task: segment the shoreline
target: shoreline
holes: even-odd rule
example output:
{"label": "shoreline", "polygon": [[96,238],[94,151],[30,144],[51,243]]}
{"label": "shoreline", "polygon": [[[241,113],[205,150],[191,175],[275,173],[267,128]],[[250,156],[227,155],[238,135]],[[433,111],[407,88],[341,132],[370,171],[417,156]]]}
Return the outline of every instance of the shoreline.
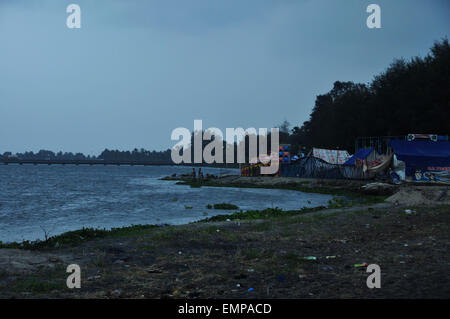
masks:
{"label": "shoreline", "polygon": [[[305,193],[316,193],[339,196],[348,196],[353,200],[342,201],[334,197],[332,201],[328,203],[328,206],[304,207],[297,210],[283,210],[277,207],[273,208],[248,210],[244,211],[240,209],[230,209],[230,214],[222,214],[204,218],[184,224],[180,224],[174,225],[161,223],[157,224],[133,224],[128,226],[118,227],[112,227],[112,229],[84,227],[49,237],[47,241],[56,244],[60,238],[63,242],[66,237],[72,237],[82,236],[84,241],[93,238],[100,238],[108,233],[112,233],[131,232],[136,229],[148,229],[162,227],[182,225],[186,225],[218,219],[223,220],[230,218],[236,219],[234,215],[238,214],[244,219],[248,219],[245,215],[253,215],[249,219],[268,218],[267,214],[259,214],[254,217],[255,213],[273,212],[279,214],[293,215],[313,212],[317,210],[329,209],[339,207],[347,207],[355,205],[364,205],[382,202],[387,198],[386,194],[374,196],[355,191],[355,188],[341,189],[342,181],[333,181],[329,183],[322,181],[318,183],[320,186],[316,188],[317,181],[313,184],[309,184],[312,180],[306,180],[295,178],[280,178],[274,183],[270,183],[270,178],[266,181],[262,178],[264,182],[260,183],[250,179],[262,179],[247,177],[242,180],[235,175],[230,175],[214,180],[208,180],[200,182],[194,181],[190,178],[171,177],[167,176],[159,179],[161,180],[180,181],[175,185],[185,185],[198,188],[203,186],[216,187],[253,188],[293,190]],[[46,244],[46,240],[24,240],[20,242],[4,242],[0,241],[0,248],[34,249],[47,248],[52,248],[52,246]],[[339,188],[329,187],[329,185],[336,186],[337,184]]]}
{"label": "shoreline", "polygon": [[[359,202],[346,202],[335,201],[328,206],[294,211],[282,211],[275,209],[249,211],[216,216],[188,224],[171,226],[139,225],[107,230],[84,229],[59,235],[37,244],[4,246],[0,250],[0,298],[243,298],[419,298],[423,297],[448,298],[450,293],[445,283],[450,275],[445,271],[450,261],[447,252],[450,248],[450,207],[447,195],[441,196],[449,187],[431,188],[440,200],[435,199],[432,204],[418,205],[385,200],[387,195],[376,196],[354,191],[353,185],[350,191],[364,199]],[[303,189],[307,186],[314,191],[333,191],[341,187],[334,181],[324,183],[299,181],[295,185],[288,181],[277,181],[277,185],[253,185],[254,187]],[[378,263],[383,270],[383,289],[370,290],[365,285],[366,273],[352,264],[364,263]],[[67,264],[79,264],[82,270],[82,289],[69,290],[65,285]],[[247,186],[246,181],[230,179],[221,186],[233,185]],[[418,187],[400,186],[391,198],[406,190],[413,191]],[[313,255],[314,260],[304,259]]]}

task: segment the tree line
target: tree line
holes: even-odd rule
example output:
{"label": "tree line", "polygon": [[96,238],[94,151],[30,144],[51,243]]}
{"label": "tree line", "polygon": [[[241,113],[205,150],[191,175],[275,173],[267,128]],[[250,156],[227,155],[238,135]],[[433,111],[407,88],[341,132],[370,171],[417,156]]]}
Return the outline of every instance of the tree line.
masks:
{"label": "tree line", "polygon": [[[308,153],[313,147],[346,150],[353,154],[356,137],[406,136],[411,133],[450,135],[450,47],[447,37],[439,41],[435,42],[430,51],[425,57],[414,57],[408,60],[404,59],[395,59],[391,65],[382,73],[375,76],[371,82],[366,84],[360,83],[336,81],[329,92],[317,96],[312,111],[308,120],[290,129],[290,123],[286,120],[278,126],[280,144],[291,144],[291,153]],[[245,159],[249,160],[248,147],[250,137],[246,136],[245,141]],[[237,144],[233,143],[234,155],[236,159]],[[226,151],[227,143],[223,141],[224,159]],[[203,141],[203,148],[210,142]],[[270,133],[267,144],[270,148]]]}
{"label": "tree line", "polygon": [[290,143],[308,148],[315,147],[335,149],[345,149],[353,153],[354,142],[357,137],[400,136],[415,133],[450,135],[450,47],[447,37],[433,45],[428,55],[423,58],[415,57],[409,60],[397,59],[384,71],[367,84],[337,81],[330,92],[317,96],[310,118],[300,126],[295,126],[285,140]]}
{"label": "tree line", "polygon": [[45,150],[41,150],[36,153],[29,151],[22,153],[13,154],[10,152],[4,152],[2,157],[7,158],[16,157],[25,160],[94,160],[117,161],[142,161],[165,162],[169,162],[171,158],[169,149],[164,151],[150,151],[143,149],[138,150],[136,148],[132,151],[123,151],[106,149],[97,156],[85,155],[81,153],[63,152],[62,151],[55,153],[53,151]]}

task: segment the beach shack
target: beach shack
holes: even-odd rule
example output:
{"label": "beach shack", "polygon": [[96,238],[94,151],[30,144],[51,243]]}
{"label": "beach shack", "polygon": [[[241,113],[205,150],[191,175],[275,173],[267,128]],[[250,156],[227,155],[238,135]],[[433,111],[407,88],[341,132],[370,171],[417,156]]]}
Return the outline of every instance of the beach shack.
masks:
{"label": "beach shack", "polygon": [[430,140],[392,140],[390,143],[394,153],[399,160],[405,162],[405,173],[408,178],[418,182],[427,182],[450,183],[450,141]]}
{"label": "beach shack", "polygon": [[367,177],[366,171],[368,170],[363,167],[368,167],[372,163],[376,162],[378,157],[380,156],[377,151],[373,148],[361,148],[344,163],[341,168],[341,172],[345,178],[354,179],[363,179]]}

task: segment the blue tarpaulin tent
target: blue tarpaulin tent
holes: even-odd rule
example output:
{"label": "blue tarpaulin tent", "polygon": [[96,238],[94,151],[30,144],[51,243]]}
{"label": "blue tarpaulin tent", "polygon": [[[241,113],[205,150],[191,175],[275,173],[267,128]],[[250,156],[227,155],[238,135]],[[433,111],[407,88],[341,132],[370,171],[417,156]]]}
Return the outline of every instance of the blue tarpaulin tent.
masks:
{"label": "blue tarpaulin tent", "polygon": [[376,152],[374,148],[361,148],[355,152],[355,154],[346,161],[341,168],[341,172],[346,178],[353,179],[364,179],[367,177],[364,173],[362,165],[356,165],[356,160],[366,160],[370,162],[375,161],[378,156],[380,155]]}
{"label": "blue tarpaulin tent", "polygon": [[293,164],[287,164],[281,163],[280,170],[280,176],[285,177],[317,178],[324,178],[339,179],[344,178],[340,171],[340,165],[335,164],[331,164],[320,159],[310,156],[306,157]]}
{"label": "blue tarpaulin tent", "polygon": [[[359,159],[362,160],[367,158],[375,151],[374,148],[361,148],[351,157],[343,164],[346,165],[355,165],[355,159]],[[370,159],[373,160],[375,159]]]}
{"label": "blue tarpaulin tent", "polygon": [[391,140],[390,145],[399,160],[404,161],[406,165],[406,175],[410,176],[415,174],[416,170],[427,171],[444,171],[450,169],[450,142],[446,141],[441,141],[437,142],[433,141],[421,141]]}

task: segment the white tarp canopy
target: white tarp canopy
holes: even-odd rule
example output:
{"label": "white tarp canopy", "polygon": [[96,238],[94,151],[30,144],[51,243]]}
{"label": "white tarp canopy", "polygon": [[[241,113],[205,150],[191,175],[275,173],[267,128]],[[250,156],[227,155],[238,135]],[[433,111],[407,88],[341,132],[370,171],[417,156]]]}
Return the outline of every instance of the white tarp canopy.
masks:
{"label": "white tarp canopy", "polygon": [[352,156],[345,150],[331,150],[325,149],[313,148],[313,156],[317,158],[319,158],[331,164],[343,164]]}

